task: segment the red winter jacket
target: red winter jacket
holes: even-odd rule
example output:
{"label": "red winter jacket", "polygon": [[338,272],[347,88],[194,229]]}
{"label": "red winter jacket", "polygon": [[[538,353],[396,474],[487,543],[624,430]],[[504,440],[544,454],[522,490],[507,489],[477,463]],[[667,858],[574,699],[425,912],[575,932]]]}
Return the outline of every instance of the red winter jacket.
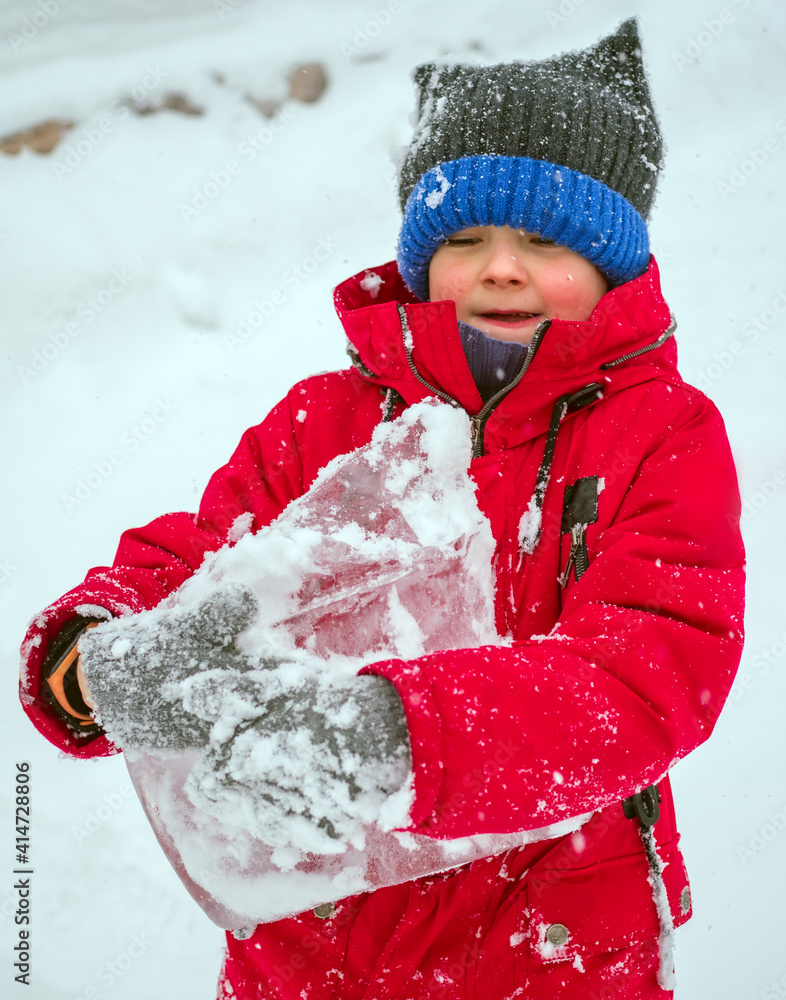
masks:
{"label": "red winter jacket", "polygon": [[[537,844],[443,874],[339,901],[327,918],[312,913],[262,926],[242,943],[230,935],[225,977],[237,997],[325,998],[504,997],[547,968],[579,968],[594,957],[656,939],[659,926],[638,826],[624,817],[620,799],[658,780],[663,801],[655,832],[675,925],[688,918],[690,903],[666,771],[708,737],[730,688],[742,648],[744,553],[738,528],[739,499],[734,466],[721,418],[711,402],[679,377],[669,315],[653,259],[646,274],[605,294],[586,322],[552,321],[522,378],[495,407],[485,409],[463,355],[453,302],[419,303],[408,293],[392,263],[379,268],[381,289],[362,289],[363,272],[338,287],[335,304],[352,346],[355,367],[298,383],[261,424],[248,430],[228,463],[211,478],[197,515],[174,513],[123,534],[113,567],[101,568],[35,619],[25,640],[22,700],[36,727],[56,745],[77,757],[113,753],[104,736],[81,744],[55,716],[40,694],[40,669],[50,640],[77,610],[96,605],[122,615],[153,607],[197,569],[206,552],[220,547],[237,515],[250,511],[257,530],[304,492],[330,458],[367,443],[387,404],[395,411],[438,393],[480,416],[471,473],[496,540],[497,623],[514,644],[436,653],[408,662],[393,659],[366,668],[394,682],[406,708],[416,778],[411,830],[439,838],[536,828],[590,811],[595,814],[578,834]],[[524,551],[519,536],[524,514],[524,548],[532,548],[538,496],[542,502],[541,530],[533,552]],[[557,923],[567,929],[567,943],[554,949],[545,933]]]}

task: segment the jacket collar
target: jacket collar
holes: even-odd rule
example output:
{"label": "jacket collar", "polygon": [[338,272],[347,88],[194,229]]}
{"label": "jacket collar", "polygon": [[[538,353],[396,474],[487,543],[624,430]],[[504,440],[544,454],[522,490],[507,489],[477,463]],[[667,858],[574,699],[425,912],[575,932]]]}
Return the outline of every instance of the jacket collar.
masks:
{"label": "jacket collar", "polygon": [[[532,434],[541,432],[548,419],[552,402],[558,396],[592,382],[602,383],[606,394],[667,372],[676,378],[676,346],[672,338],[656,348],[622,361],[618,360],[656,343],[671,326],[670,311],[660,291],[659,270],[653,257],[645,274],[604,294],[586,322],[551,321],[521,382],[499,404],[489,425],[493,434],[495,424],[505,428],[526,426]],[[396,390],[409,405],[434,394],[435,389],[456,401],[470,414],[478,413],[483,404],[465,358],[458,330],[455,308],[453,301],[420,302],[407,290],[393,261],[380,267],[360,272],[337,287],[333,296],[337,312],[349,339],[351,355],[362,376]],[[499,445],[511,444],[509,433],[503,433]]]}

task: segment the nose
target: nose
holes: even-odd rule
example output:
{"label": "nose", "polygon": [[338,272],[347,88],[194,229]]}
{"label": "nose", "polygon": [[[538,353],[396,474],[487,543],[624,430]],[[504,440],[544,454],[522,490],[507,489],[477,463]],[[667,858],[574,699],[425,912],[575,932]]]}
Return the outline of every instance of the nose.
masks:
{"label": "nose", "polygon": [[528,282],[529,278],[524,255],[521,249],[514,241],[506,239],[497,239],[489,246],[480,277],[483,284],[492,287],[496,285],[507,286],[525,286]]}

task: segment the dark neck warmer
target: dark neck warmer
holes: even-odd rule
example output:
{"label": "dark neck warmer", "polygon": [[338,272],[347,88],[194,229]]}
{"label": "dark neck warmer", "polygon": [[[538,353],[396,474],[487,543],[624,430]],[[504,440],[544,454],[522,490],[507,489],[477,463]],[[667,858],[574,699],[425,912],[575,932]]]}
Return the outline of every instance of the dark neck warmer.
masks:
{"label": "dark neck warmer", "polygon": [[484,403],[513,380],[528,349],[526,345],[493,339],[475,327],[459,321],[458,328],[467,362],[477,387]]}

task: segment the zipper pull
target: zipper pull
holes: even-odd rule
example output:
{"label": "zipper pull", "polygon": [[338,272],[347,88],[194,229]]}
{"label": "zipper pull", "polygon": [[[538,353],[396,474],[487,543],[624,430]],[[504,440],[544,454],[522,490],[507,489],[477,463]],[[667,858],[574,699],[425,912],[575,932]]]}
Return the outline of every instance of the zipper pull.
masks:
{"label": "zipper pull", "polygon": [[478,447],[480,440],[482,420],[480,413],[470,417],[471,431],[471,458],[479,457],[482,452],[482,446]]}
{"label": "zipper pull", "polygon": [[561,588],[566,587],[570,576],[571,569],[575,568],[577,581],[587,567],[583,565],[584,561],[583,554],[587,526],[582,524],[574,525],[571,529],[571,546],[569,552],[568,559],[564,571],[558,578],[558,582]]}
{"label": "zipper pull", "polygon": [[[587,544],[587,526],[598,521],[598,498],[600,489],[598,476],[589,476],[581,478],[566,488],[561,525],[561,534],[570,532],[571,542],[567,564],[563,573],[558,576],[558,584],[563,588],[567,585],[572,568],[577,582],[589,567],[589,556]],[[587,386],[587,390],[594,389],[594,386]]]}
{"label": "zipper pull", "polygon": [[581,523],[576,543],[576,553],[574,559],[574,574],[577,582],[589,567],[589,558],[586,538],[588,525]]}

